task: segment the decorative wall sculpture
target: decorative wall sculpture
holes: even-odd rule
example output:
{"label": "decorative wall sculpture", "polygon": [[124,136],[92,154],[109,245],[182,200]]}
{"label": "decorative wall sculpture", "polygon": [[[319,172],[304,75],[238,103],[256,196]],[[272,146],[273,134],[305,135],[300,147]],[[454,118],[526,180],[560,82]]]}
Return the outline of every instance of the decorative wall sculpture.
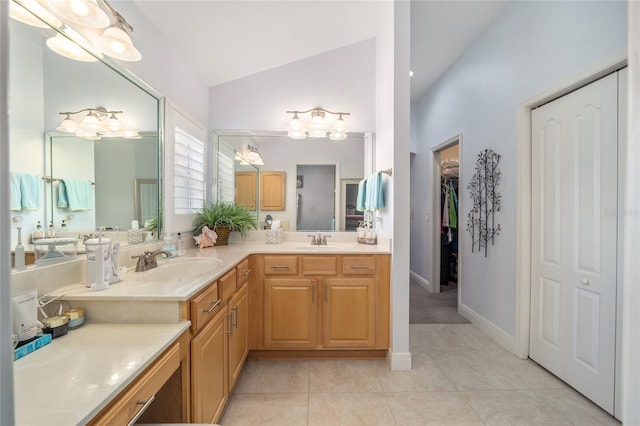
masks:
{"label": "decorative wall sculpture", "polygon": [[500,225],[495,223],[495,212],[500,211],[501,205],[501,195],[497,190],[501,177],[501,172],[498,167],[501,156],[489,148],[479,153],[476,163],[474,175],[467,187],[473,203],[472,209],[467,215],[467,230],[471,235],[473,253],[477,247],[479,253],[483,250],[486,258],[489,244],[494,245],[495,238],[501,231]]}

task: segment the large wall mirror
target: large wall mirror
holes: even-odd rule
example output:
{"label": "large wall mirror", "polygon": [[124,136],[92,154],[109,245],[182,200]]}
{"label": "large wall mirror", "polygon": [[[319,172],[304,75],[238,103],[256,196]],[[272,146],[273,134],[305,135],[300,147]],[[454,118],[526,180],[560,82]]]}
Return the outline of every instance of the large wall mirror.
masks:
{"label": "large wall mirror", "polygon": [[[295,140],[288,137],[285,132],[261,131],[244,132],[224,131],[214,131],[214,137],[218,150],[217,173],[218,177],[217,186],[218,199],[234,199],[237,203],[239,194],[237,180],[244,179],[248,166],[258,171],[254,180],[256,187],[256,212],[260,226],[266,224],[267,217],[279,220],[288,231],[355,231],[359,217],[355,207],[354,183],[357,192],[357,182],[369,174],[373,163],[373,135],[368,133],[350,133],[349,138],[342,141],[333,141],[326,138],[308,138],[304,140]],[[272,181],[266,180],[260,185],[260,176],[272,172],[284,172],[285,199],[282,207],[275,210],[260,210],[261,195],[273,192],[273,188],[265,188]],[[242,165],[243,161],[254,148],[260,156],[262,165]],[[229,157],[233,151],[241,153],[233,164],[234,169],[229,171]],[[236,182],[225,181],[223,176],[233,176]]]}
{"label": "large wall mirror", "polygon": [[[159,219],[161,189],[159,185],[160,142],[159,137],[160,120],[159,95],[111,61],[95,59],[87,62],[70,59],[57,54],[48,47],[47,40],[59,35],[52,27],[38,28],[10,19],[10,48],[9,103],[11,192],[11,217],[16,218],[11,234],[11,246],[15,247],[17,240],[16,222],[21,220],[23,242],[27,251],[38,222],[45,229],[51,224],[66,237],[95,233],[99,227],[122,231],[113,236],[126,243],[126,232],[135,218],[142,226],[147,219]],[[113,125],[128,131],[101,132],[99,136],[82,134],[82,128],[72,132],[62,125],[63,119],[70,118],[79,125],[90,112],[100,121],[116,118]],[[69,194],[68,204],[61,199],[60,193]],[[67,117],[63,112],[81,112]]]}

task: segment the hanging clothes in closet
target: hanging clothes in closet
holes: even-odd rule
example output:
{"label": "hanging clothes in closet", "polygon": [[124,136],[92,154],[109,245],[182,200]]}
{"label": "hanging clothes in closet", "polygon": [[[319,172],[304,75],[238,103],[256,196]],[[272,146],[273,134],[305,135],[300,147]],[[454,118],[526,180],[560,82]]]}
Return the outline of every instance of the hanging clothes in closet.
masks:
{"label": "hanging clothes in closet", "polygon": [[449,281],[457,281],[457,276],[458,224],[458,214],[457,179],[452,178],[448,179],[443,178],[441,185],[441,256],[440,285],[448,285]]}

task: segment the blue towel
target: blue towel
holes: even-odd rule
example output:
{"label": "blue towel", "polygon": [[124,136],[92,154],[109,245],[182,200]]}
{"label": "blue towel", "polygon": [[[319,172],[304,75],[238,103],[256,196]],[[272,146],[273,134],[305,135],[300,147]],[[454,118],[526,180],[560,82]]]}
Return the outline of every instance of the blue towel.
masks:
{"label": "blue towel", "polygon": [[384,206],[383,188],[382,181],[382,172],[378,172],[373,174],[367,178],[366,187],[366,197],[365,204],[366,210],[373,211],[382,209]]}
{"label": "blue towel", "polygon": [[42,177],[34,174],[21,174],[20,177],[21,205],[23,209],[30,210],[39,210],[41,206],[40,204],[42,181]]}
{"label": "blue towel", "polygon": [[20,182],[20,174],[12,172],[10,174],[10,210],[17,211],[22,209],[21,199]]}
{"label": "blue towel", "polygon": [[366,181],[367,180],[363,179],[359,182],[358,187],[357,197],[356,204],[356,210],[359,211],[363,211],[365,210],[366,200]]}
{"label": "blue towel", "polygon": [[68,208],[72,211],[89,210],[93,209],[93,191],[92,184],[88,180],[66,179],[61,179],[58,188],[58,208]]}

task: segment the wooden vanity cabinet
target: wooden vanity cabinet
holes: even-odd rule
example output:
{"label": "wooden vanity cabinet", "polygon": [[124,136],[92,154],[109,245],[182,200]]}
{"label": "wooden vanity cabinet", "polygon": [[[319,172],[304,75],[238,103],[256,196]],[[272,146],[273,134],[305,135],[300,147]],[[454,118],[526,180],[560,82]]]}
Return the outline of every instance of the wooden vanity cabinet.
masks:
{"label": "wooden vanity cabinet", "polygon": [[251,331],[250,348],[258,350],[265,349],[389,349],[389,320],[390,306],[389,287],[390,255],[327,255],[275,255],[255,256],[254,262],[258,273],[251,295],[251,311],[257,313]]}
{"label": "wooden vanity cabinet", "polygon": [[136,420],[142,423],[181,423],[190,421],[190,414],[188,409],[189,395],[189,333],[186,332],[161,355],[117,397],[88,424],[93,425],[124,425]]}
{"label": "wooden vanity cabinet", "polygon": [[238,378],[248,354],[249,313],[248,292],[250,273],[249,260],[245,259],[217,280],[211,283],[190,301],[190,311],[193,335],[191,342],[191,405],[192,421],[198,423],[214,423],[220,418],[232,389]]}

